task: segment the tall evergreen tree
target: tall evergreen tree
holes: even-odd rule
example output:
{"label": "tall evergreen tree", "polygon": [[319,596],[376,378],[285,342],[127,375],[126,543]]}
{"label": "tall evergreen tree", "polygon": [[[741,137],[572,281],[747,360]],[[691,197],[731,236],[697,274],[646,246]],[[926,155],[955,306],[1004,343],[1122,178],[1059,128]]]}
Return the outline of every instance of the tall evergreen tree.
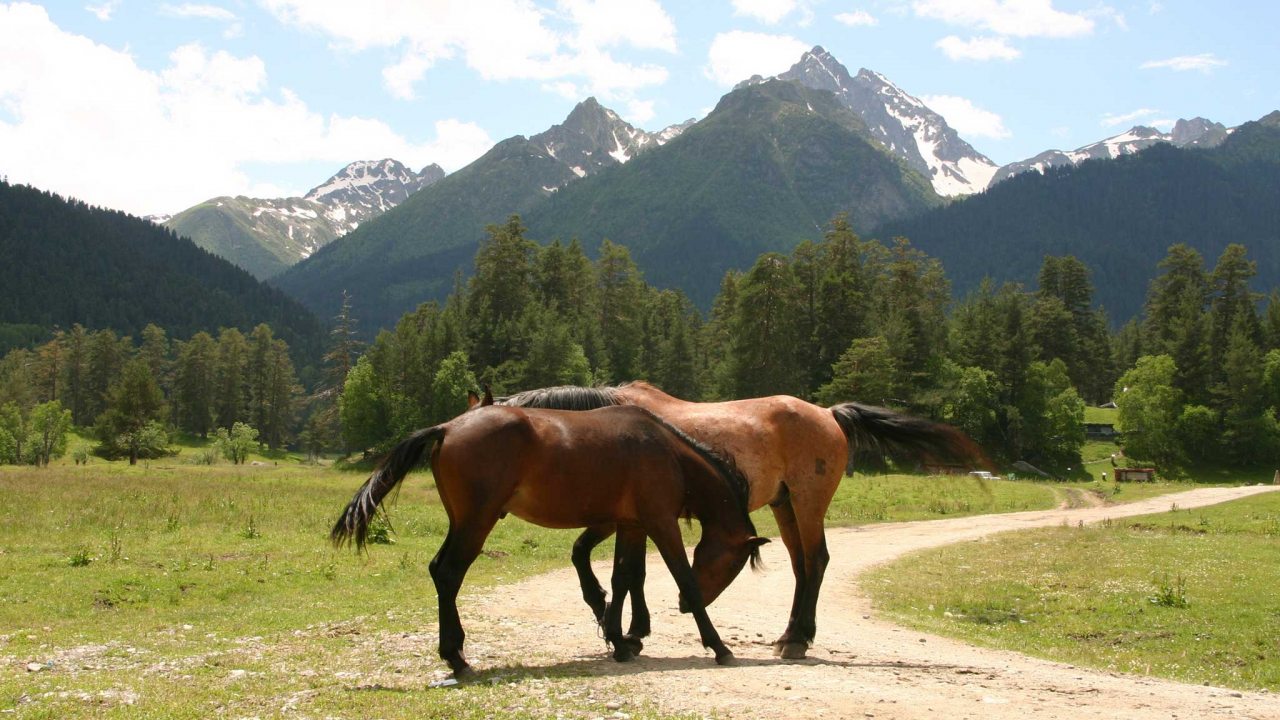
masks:
{"label": "tall evergreen tree", "polygon": [[1242,331],[1250,341],[1257,345],[1261,339],[1260,323],[1257,318],[1255,308],[1259,296],[1251,291],[1248,283],[1257,273],[1257,263],[1246,258],[1246,248],[1242,245],[1233,243],[1227,246],[1219,258],[1210,278],[1211,296],[1209,318],[1210,335],[1209,340],[1209,354],[1211,366],[1215,371],[1215,381],[1222,382],[1225,369],[1225,357],[1231,343],[1231,334]]}
{"label": "tall evergreen tree", "polygon": [[107,395],[128,358],[127,342],[120,340],[112,330],[101,330],[91,335],[88,349],[86,402],[86,416],[96,418],[107,406]]}
{"label": "tall evergreen tree", "polygon": [[596,278],[598,294],[599,324],[607,364],[604,368],[613,381],[628,381],[637,379],[640,373],[641,347],[643,340],[645,285],[640,272],[626,247],[612,243],[606,239],[601,244],[596,265]]}
{"label": "tall evergreen tree", "polygon": [[1168,254],[1157,266],[1163,273],[1151,281],[1148,291],[1143,332],[1144,353],[1169,355],[1176,372],[1173,385],[1191,402],[1202,403],[1207,401],[1211,377],[1208,334],[1205,313],[1209,300],[1209,281],[1203,267],[1203,259],[1197,251],[1182,243],[1169,247]]}
{"label": "tall evergreen tree", "polygon": [[[160,424],[165,414],[165,406],[163,394],[147,363],[141,359],[134,359],[125,364],[109,391],[105,410],[96,422],[96,433],[109,457],[118,454],[128,457],[131,466],[141,457],[153,456],[156,450],[157,432],[163,434]],[[164,443],[162,439],[159,444],[162,451]]]}
{"label": "tall evergreen tree", "polygon": [[66,358],[63,364],[65,375],[65,405],[72,411],[72,420],[75,425],[88,425],[93,418],[87,417],[86,406],[87,402],[86,390],[89,336],[84,327],[77,322],[66,335]]}
{"label": "tall evergreen tree", "polygon": [[472,360],[480,367],[495,368],[504,363],[517,360],[523,356],[528,343],[523,322],[524,313],[534,300],[533,260],[537,245],[524,236],[526,229],[518,217],[513,214],[504,225],[491,225],[487,227],[488,237],[476,254],[475,272],[470,281],[468,296],[468,309]]}
{"label": "tall evergreen tree", "polygon": [[753,397],[777,394],[800,394],[805,375],[792,350],[797,342],[795,325],[792,321],[796,311],[796,286],[793,273],[786,257],[776,253],[766,253],[760,257],[739,285],[739,300],[732,327],[731,345],[734,394],[738,397]]}
{"label": "tall evergreen tree", "polygon": [[236,328],[225,328],[220,331],[218,340],[217,361],[215,376],[216,390],[216,401],[215,422],[217,427],[230,428],[235,422],[249,420],[246,408],[247,387],[247,378],[246,374],[249,354],[249,345],[243,334]]}
{"label": "tall evergreen tree", "polygon": [[[218,364],[218,344],[207,332],[200,332],[184,343],[180,343],[175,371],[175,389],[173,396],[177,409],[178,424],[183,430],[207,438],[214,425],[217,416]],[[151,363],[144,358],[140,358],[150,367]]]}

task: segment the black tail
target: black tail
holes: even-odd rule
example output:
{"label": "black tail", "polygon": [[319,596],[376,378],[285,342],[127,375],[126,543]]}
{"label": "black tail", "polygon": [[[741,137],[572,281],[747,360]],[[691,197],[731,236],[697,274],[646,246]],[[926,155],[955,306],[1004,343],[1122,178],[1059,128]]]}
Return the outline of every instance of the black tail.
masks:
{"label": "black tail", "polygon": [[340,547],[354,540],[358,550],[364,547],[370,523],[380,503],[390,491],[396,487],[410,471],[424,463],[429,453],[444,436],[445,425],[438,426],[416,431],[394,448],[356,493],[331,531],[331,542]]}
{"label": "black tail", "polygon": [[858,449],[873,447],[887,454],[972,467],[988,467],[988,462],[980,449],[966,434],[949,425],[930,421],[886,408],[849,402],[829,407],[846,436],[851,454]]}

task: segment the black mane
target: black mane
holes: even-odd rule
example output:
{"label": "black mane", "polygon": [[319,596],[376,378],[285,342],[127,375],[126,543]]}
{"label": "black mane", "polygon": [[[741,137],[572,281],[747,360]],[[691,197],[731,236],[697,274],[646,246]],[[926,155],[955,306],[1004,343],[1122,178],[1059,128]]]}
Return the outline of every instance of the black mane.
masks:
{"label": "black mane", "polygon": [[497,399],[496,404],[519,407],[539,408],[582,411],[617,405],[626,404],[617,398],[616,388],[609,387],[556,386],[526,391]]}

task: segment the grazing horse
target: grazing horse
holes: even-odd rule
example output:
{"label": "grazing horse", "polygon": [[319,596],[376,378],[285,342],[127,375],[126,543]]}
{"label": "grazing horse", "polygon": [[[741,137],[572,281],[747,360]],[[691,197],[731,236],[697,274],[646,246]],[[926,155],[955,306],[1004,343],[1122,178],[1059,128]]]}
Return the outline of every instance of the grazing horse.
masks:
{"label": "grazing horse", "polygon": [[[629,558],[643,558],[645,536],[652,538],[675,579],[683,602],[692,609],[703,645],[714,651],[717,663],[730,664],[734,658],[709,621],[705,608],[736,576],[748,560],[757,565],[760,544],[747,510],[747,482],[732,464],[641,407],[610,407],[586,413],[490,406],[471,409],[448,423],[417,431],[395,447],[354,496],[330,534],[339,546],[352,540],[361,548],[379,503],[413,469],[429,458],[439,496],[449,519],[448,534],[429,567],[439,596],[440,654],[457,676],[470,669],[463,653],[464,633],[455,603],[463,578],[497,521],[508,513],[551,529],[607,525],[618,530],[619,561],[615,565],[614,591],[623,592],[635,582]],[[621,603],[602,622],[616,659],[628,659],[639,646],[621,635]],[[691,568],[684,550],[678,519],[697,516],[703,528]]]}
{"label": "grazing horse", "polygon": [[[820,587],[829,558],[824,533],[824,516],[844,473],[847,459],[856,448],[873,447],[895,454],[986,466],[982,453],[970,439],[955,428],[879,407],[846,402],[827,409],[787,395],[722,402],[689,402],[669,395],[649,383],[638,381],[614,387],[589,388],[568,386],[532,390],[499,399],[501,405],[586,410],[597,406],[636,405],[648,409],[710,447],[733,458],[750,483],[749,509],[770,505],[789,555],[795,581],[793,602],[785,632],[774,642],[774,654],[789,659],[803,659],[816,634],[816,608]],[[605,595],[590,568],[590,551],[614,530],[608,523],[589,526],[574,544],[573,557],[586,601],[600,618],[606,610]],[[629,635],[641,639],[648,631],[648,615],[642,595],[643,576],[631,588],[633,617]],[[622,604],[616,592],[612,605]]]}

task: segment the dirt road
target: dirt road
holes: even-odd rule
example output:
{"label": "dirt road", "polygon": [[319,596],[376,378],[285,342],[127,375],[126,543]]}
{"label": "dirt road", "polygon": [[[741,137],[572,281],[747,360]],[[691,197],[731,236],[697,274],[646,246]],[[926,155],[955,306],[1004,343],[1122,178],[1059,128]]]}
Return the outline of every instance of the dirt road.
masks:
{"label": "dirt road", "polygon": [[[735,718],[792,718],[811,717],[984,719],[1025,718],[1229,718],[1280,719],[1280,694],[1242,692],[1101,672],[985,649],[905,629],[875,618],[856,581],[862,571],[911,551],[971,540],[1004,531],[1129,516],[1218,503],[1280,487],[1257,486],[1234,488],[1206,488],[1119,506],[1053,510],[832,530],[828,534],[831,559],[818,612],[818,638],[806,661],[790,662],[773,659],[769,644],[785,625],[794,583],[781,542],[764,546],[767,573],[744,573],[709,610],[711,618],[738,658],[739,666],[721,669],[699,645],[691,617],[676,613],[675,585],[656,556],[650,556],[648,590],[655,631],[638,661],[619,665],[606,658],[604,645],[581,600],[574,574],[568,569],[497,588],[461,603],[464,625],[469,629],[468,656],[479,669],[515,664],[591,678],[610,687],[623,686],[627,699],[651,701],[670,712],[716,713]],[[608,565],[601,563],[596,572],[607,581]]]}

